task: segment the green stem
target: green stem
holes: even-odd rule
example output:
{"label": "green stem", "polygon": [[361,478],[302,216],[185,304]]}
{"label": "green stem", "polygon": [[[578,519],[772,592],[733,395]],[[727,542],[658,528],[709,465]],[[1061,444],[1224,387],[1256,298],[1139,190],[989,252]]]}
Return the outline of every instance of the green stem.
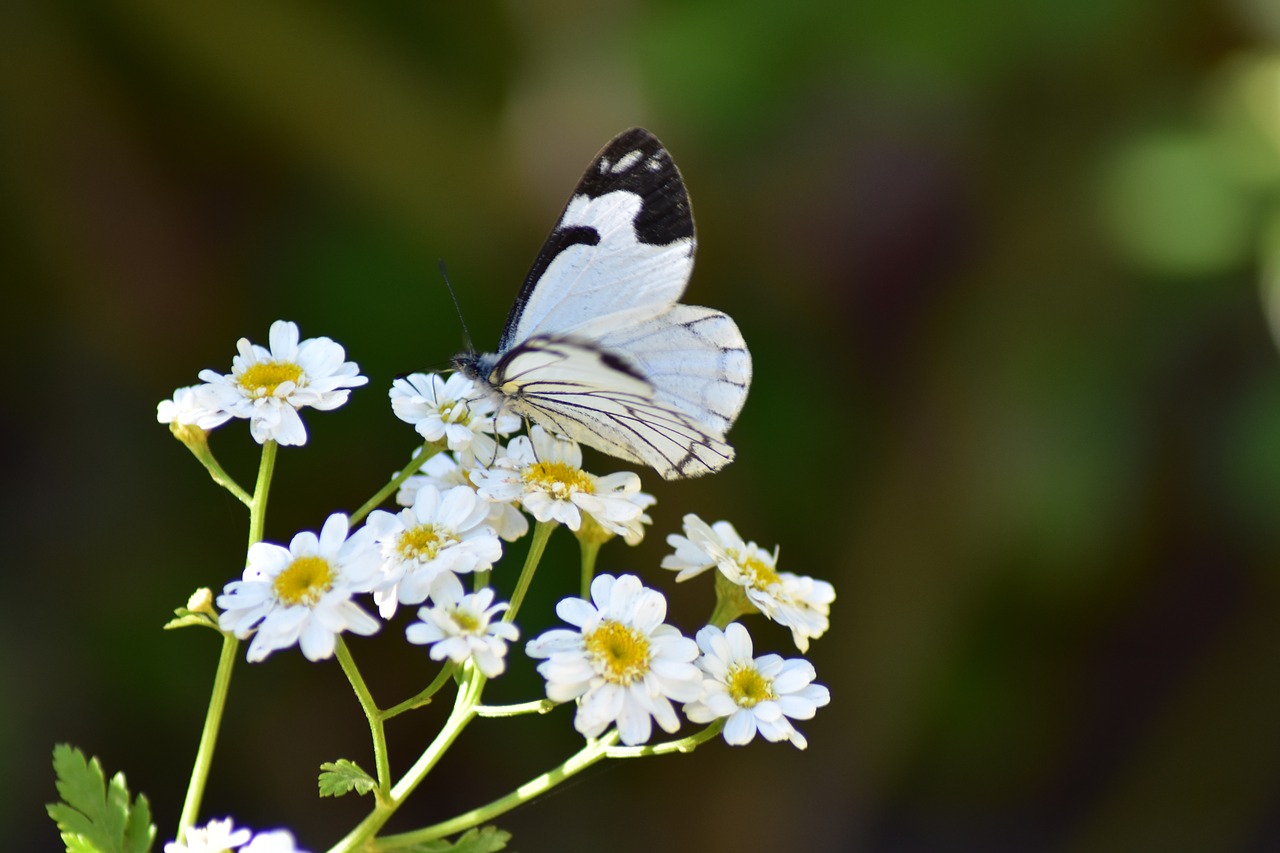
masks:
{"label": "green stem", "polygon": [[607,750],[607,757],[619,759],[644,757],[691,752],[698,746],[719,734],[724,727],[724,719],[715,721],[700,731],[688,736],[672,741],[651,745],[628,747],[612,747]]}
{"label": "green stem", "polygon": [[411,476],[418,472],[427,460],[438,453],[442,448],[432,443],[426,443],[410,463],[350,516],[349,525],[353,528],[370,512],[379,506],[402,485]]}
{"label": "green stem", "polygon": [[215,483],[226,489],[247,506],[251,505],[252,498],[221,466],[206,443],[202,442],[200,448],[187,445],[192,452],[205,468]]}
{"label": "green stem", "polygon": [[[214,679],[214,685],[188,789],[179,821],[177,837],[182,840],[187,829],[193,826],[198,816],[228,695],[231,676],[240,642],[233,636],[225,633],[223,645]],[[248,504],[250,513],[249,532],[249,547],[262,540],[264,528],[267,500],[278,448],[276,442],[269,440],[264,444],[254,493]]]}
{"label": "green stem", "polygon": [[336,640],[336,656],[354,691],[366,716],[370,729],[374,752],[379,797],[384,796],[390,789],[390,772],[383,714],[378,708],[359,671],[343,639],[340,635]]}
{"label": "green stem", "polygon": [[590,586],[594,577],[597,558],[603,543],[596,541],[586,541],[580,538],[581,575],[580,582],[580,597],[586,600],[590,600]]}
{"label": "green stem", "polygon": [[515,791],[488,804],[427,828],[398,835],[386,836],[377,842],[376,849],[395,849],[451,836],[487,822],[551,789],[606,757],[609,749],[617,740],[618,734],[616,728],[600,740],[591,741],[557,768],[542,774],[519,786]]}
{"label": "green stem", "polygon": [[232,634],[225,634],[206,718],[178,826],[177,838],[181,840],[188,829],[194,826],[200,807],[208,777],[229,689],[230,681],[240,642]]}
{"label": "green stem", "polygon": [[544,699],[523,703],[499,706],[492,706],[478,705],[475,709],[477,716],[485,718],[491,718],[508,717],[532,713],[545,714],[556,708],[556,703]]}
{"label": "green stem", "polygon": [[[380,802],[369,815],[335,846],[328,853],[348,853],[368,849],[369,841],[422,781],[464,729],[475,717],[473,704],[460,700],[436,737],[401,780],[392,788],[385,802]],[[465,691],[460,689],[459,698]]]}
{"label": "green stem", "polygon": [[269,440],[264,444],[254,494],[250,503],[250,517],[249,546],[263,540],[268,495],[276,461],[278,446],[274,440]]}
{"label": "green stem", "polygon": [[456,669],[456,664],[448,661],[427,688],[410,698],[388,709],[381,712],[381,719],[385,721],[405,712],[429,703],[431,697],[443,687],[450,679]]}
{"label": "green stem", "polygon": [[745,591],[742,586],[730,580],[721,571],[715,570],[715,579],[716,603],[707,624],[723,629],[738,617],[759,611],[746,596]]}
{"label": "green stem", "polygon": [[528,590],[535,572],[540,561],[549,537],[558,522],[537,522],[533,532],[528,553],[515,589],[510,600],[508,608],[501,619],[507,622],[513,621]]}

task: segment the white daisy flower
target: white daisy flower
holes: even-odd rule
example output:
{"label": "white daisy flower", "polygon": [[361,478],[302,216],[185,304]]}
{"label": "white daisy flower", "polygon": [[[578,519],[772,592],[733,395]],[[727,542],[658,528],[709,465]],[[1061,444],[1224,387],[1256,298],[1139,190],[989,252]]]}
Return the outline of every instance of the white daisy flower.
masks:
{"label": "white daisy flower", "polygon": [[185,426],[196,426],[205,430],[210,430],[224,423],[232,417],[231,413],[222,408],[218,394],[207,384],[176,388],[172,400],[165,400],[157,405],[157,422]]}
{"label": "white daisy flower", "polygon": [[497,403],[478,391],[473,381],[460,373],[453,373],[446,379],[438,374],[416,373],[394,380],[389,393],[393,411],[400,419],[414,426],[416,431],[428,442],[445,441],[449,449],[456,452],[469,452],[481,459],[490,460],[495,458],[496,445],[492,434],[508,435],[520,428],[521,419],[509,411],[495,416]]}
{"label": "white daisy flower", "polygon": [[[474,489],[468,473],[477,465],[473,457],[466,465],[453,453],[437,453],[424,463],[418,474],[411,475],[401,486],[395,498],[396,502],[404,507],[412,505],[419,489],[429,483],[441,491],[461,485]],[[529,525],[526,517],[513,503],[488,501],[489,512],[485,522],[505,541],[514,542],[528,533]],[[424,449],[420,446],[414,453],[415,458]],[[504,451],[499,446],[498,452],[501,456]]]}
{"label": "white daisy flower", "polygon": [[646,525],[652,525],[652,518],[644,511],[656,503],[656,497],[646,492],[638,491],[625,494],[625,497],[642,511],[632,520],[611,525],[611,529],[603,527],[590,515],[584,515],[580,529],[575,534],[582,541],[602,544],[617,535],[621,535],[626,543],[631,546],[638,545],[643,539]]}
{"label": "white daisy flower", "polygon": [[829,704],[830,696],[827,687],[811,683],[817,674],[809,661],[799,658],[785,660],[775,653],[754,658],[751,638],[744,626],[734,622],[723,631],[710,624],[699,631],[696,638],[702,654],[695,663],[705,673],[702,696],[697,701],[684,705],[684,713],[691,722],[708,723],[720,718],[727,718],[723,732],[724,740],[731,745],[746,745],[758,732],[767,740],[773,742],[787,740],[800,749],[806,748],[807,740],[791,724],[790,719],[812,719],[817,708]]}
{"label": "white daisy flower", "polygon": [[671,702],[694,702],[701,694],[701,672],[692,662],[697,656],[697,644],[663,621],[667,602],[660,592],[644,587],[635,575],[612,576],[603,573],[592,580],[590,602],[576,598],[564,598],[557,606],[557,614],[577,630],[555,629],[548,631],[525,645],[528,656],[547,659],[537,667],[546,680],[546,696],[554,702],[579,701],[574,726],[585,737],[596,738],[615,722],[623,744],[634,745],[649,740],[653,719],[668,734],[677,730],[680,722]]}
{"label": "white daisy flower", "polygon": [[618,535],[635,537],[644,507],[631,499],[639,492],[640,480],[634,472],[621,472],[599,477],[583,470],[581,448],[576,442],[553,436],[538,425],[534,425],[529,436],[517,436],[510,444],[505,455],[488,469],[474,469],[470,476],[480,494],[487,499],[500,502],[517,500],[539,522],[556,521],[576,532],[581,526],[584,513],[589,515],[605,529]]}
{"label": "white daisy flower", "polygon": [[274,830],[255,835],[249,843],[241,849],[238,853],[307,853],[307,851],[297,847],[294,838],[288,830]]}
{"label": "white daisy flower", "polygon": [[381,578],[373,589],[375,600],[384,619],[392,618],[398,604],[418,604],[426,600],[436,578],[442,574],[487,571],[502,555],[502,546],[494,531],[485,523],[490,506],[468,486],[454,486],[443,493],[433,485],[427,484],[417,490],[413,505],[396,513],[379,510],[371,511],[365,526],[370,532],[382,555]]}
{"label": "white daisy flower", "polygon": [[709,526],[695,514],[684,516],[685,536],[669,535],[668,542],[676,550],[662,560],[661,567],[678,571],[676,581],[684,581],[715,565],[728,580],[741,587],[748,601],[768,618],[791,629],[794,642],[801,651],[807,651],[810,639],[818,638],[828,630],[830,605],[835,599],[835,588],[827,582],[776,570],[778,550],[770,554],[753,542],[745,542],[729,522],[721,521]]}
{"label": "white daisy flower", "polygon": [[211,820],[205,827],[192,827],[186,830],[183,842],[169,842],[164,845],[163,853],[224,853],[246,843],[251,837],[251,831],[243,828],[235,829],[230,818]]}
{"label": "white daisy flower", "polygon": [[407,626],[406,635],[411,643],[430,646],[429,656],[436,661],[448,658],[459,665],[470,657],[485,678],[493,678],[504,672],[507,643],[517,640],[519,632],[514,624],[497,620],[497,616],[509,606],[505,603],[493,605],[494,590],[487,587],[473,594],[464,594],[462,585],[454,575],[446,575],[440,579],[432,590],[432,606],[420,608],[418,614],[420,621]]}
{"label": "white daisy flower", "polygon": [[356,363],[346,361],[343,347],[325,336],[299,342],[299,329],[293,322],[275,321],[269,331],[270,350],[240,338],[231,373],[225,375],[206,369],[198,374],[216,393],[222,407],[234,417],[249,419],[251,435],[261,444],[271,439],[282,445],[303,445],[308,438],[298,410],[303,407],[330,410],[345,404],[351,388],[366,384],[368,378],[360,375]]}
{"label": "white daisy flower", "polygon": [[367,636],[377,632],[380,623],[351,600],[354,594],[369,591],[378,579],[379,553],[370,533],[364,528],[349,537],[346,515],[337,512],[327,519],[319,535],[305,530],[294,536],[288,548],[263,541],[250,546],[242,580],[229,582],[216,602],[223,611],[219,620],[220,627],[241,639],[254,635],[247,654],[249,662],[261,661],[270,653],[298,643],[304,656],[313,661],[329,658],[333,653],[336,635],[344,630]]}

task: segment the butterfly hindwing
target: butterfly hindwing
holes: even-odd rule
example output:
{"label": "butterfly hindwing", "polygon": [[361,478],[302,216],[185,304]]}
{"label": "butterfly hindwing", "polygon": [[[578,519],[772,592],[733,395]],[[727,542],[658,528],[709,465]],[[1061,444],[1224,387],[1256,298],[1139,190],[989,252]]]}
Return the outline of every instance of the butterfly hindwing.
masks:
{"label": "butterfly hindwing", "polygon": [[492,375],[495,386],[509,390],[508,403],[512,410],[556,432],[609,454],[651,466],[667,479],[697,476],[719,469],[733,459],[734,451],[718,434],[707,432],[697,417],[661,398],[659,390],[627,358],[588,341],[565,338],[536,337],[522,343],[499,360]]}

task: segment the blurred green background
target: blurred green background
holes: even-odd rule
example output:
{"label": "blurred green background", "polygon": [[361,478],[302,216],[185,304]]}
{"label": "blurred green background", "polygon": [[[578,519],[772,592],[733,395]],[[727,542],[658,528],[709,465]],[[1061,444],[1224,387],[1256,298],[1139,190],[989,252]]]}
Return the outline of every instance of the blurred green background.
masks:
{"label": "blurred green background", "polygon": [[[912,851],[1276,850],[1280,841],[1280,369],[1262,294],[1280,245],[1280,7],[1272,0],[915,0],[853,0],[394,4],[11,0],[0,8],[0,205],[8,376],[3,423],[8,554],[0,633],[0,830],[7,850],[60,850],[41,804],[54,799],[50,747],[73,741],[151,797],[164,842],[173,833],[219,647],[209,632],[159,629],[196,586],[218,587],[239,573],[246,519],[154,418],[154,405],[207,367],[226,372],[240,335],[261,343],[277,317],[339,340],[372,381],[340,412],[308,414],[309,445],[281,452],[267,534],[278,542],[362,501],[407,458],[415,436],[391,416],[385,393],[394,375],[444,366],[463,338],[435,262],[444,259],[478,346],[492,345],[523,275],[582,169],[610,135],[637,123],[656,132],[684,170],[701,239],[689,298],[736,317],[755,355],[756,381],[733,436],[740,460],[718,476],[688,483],[644,482],[659,499],[646,543],[606,548],[601,568],[638,572],[671,595],[673,617],[691,632],[711,606],[709,582],[676,587],[657,565],[684,512],[731,520],[746,537],[782,548],[781,567],[836,584],[832,628],[810,654],[834,701],[803,727],[810,750],[764,744],[612,766],[502,820],[518,849]],[[287,825],[315,852],[337,840],[366,804],[315,798],[316,767],[342,755],[370,766],[366,727],[338,669],[288,652],[238,668],[204,816],[230,815],[257,829]],[[419,826],[481,803],[556,762],[578,743],[564,711],[543,719],[477,724],[392,828]],[[384,705],[408,696],[432,671],[421,650],[402,648],[403,617],[380,637],[352,644]],[[574,587],[573,542],[557,536],[524,628],[528,637],[550,623],[549,598]],[[249,482],[257,448],[236,424],[214,435],[215,451]],[[430,733],[432,711],[389,730],[400,771]],[[538,693],[526,670],[494,685],[511,701]],[[784,631],[756,624],[758,648],[794,654]]]}

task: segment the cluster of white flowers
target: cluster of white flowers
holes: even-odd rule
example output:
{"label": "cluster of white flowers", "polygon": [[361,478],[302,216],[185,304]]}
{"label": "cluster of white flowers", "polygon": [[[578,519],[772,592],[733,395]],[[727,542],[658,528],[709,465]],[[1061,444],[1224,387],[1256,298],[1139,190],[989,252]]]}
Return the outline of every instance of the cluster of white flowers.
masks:
{"label": "cluster of white flowers", "polygon": [[834,587],[828,582],[777,570],[778,548],[772,553],[763,550],[754,542],[745,542],[730,523],[723,521],[708,525],[693,513],[684,517],[684,536],[673,534],[667,538],[676,551],[662,560],[662,567],[678,571],[677,582],[687,580],[714,566],[731,582],[741,587],[747,599],[759,612],[791,630],[794,642],[800,651],[807,651],[810,639],[821,637],[829,627],[829,609],[835,597]]}
{"label": "cluster of white flowers", "polygon": [[395,415],[412,426],[429,443],[444,441],[449,450],[490,462],[497,456],[497,445],[493,435],[510,435],[521,426],[521,419],[512,413],[499,413],[495,402],[479,392],[473,381],[460,373],[451,374],[447,379],[437,374],[416,373],[395,380],[390,391],[391,404]]}
{"label": "cluster of white flowers", "polygon": [[557,615],[576,629],[552,629],[526,644],[526,655],[546,659],[537,668],[546,680],[546,695],[554,702],[578,701],[574,727],[586,737],[598,737],[611,725],[616,724],[622,744],[642,744],[650,738],[652,720],[670,734],[680,726],[671,702],[682,702],[685,716],[694,723],[707,723],[726,717],[725,741],[736,746],[749,743],[757,732],[770,741],[787,740],[802,750],[808,743],[787,719],[809,719],[830,700],[828,689],[812,683],[816,673],[808,661],[768,655],[753,659],[751,637],[739,623],[730,624],[724,632],[711,625],[700,630],[695,643],[664,622],[667,602],[660,592],[645,587],[635,575],[600,575],[591,582],[591,601],[568,597],[557,605]]}
{"label": "cluster of white flowers", "polygon": [[643,525],[652,521],[643,511],[654,503],[653,496],[640,491],[640,479],[634,472],[626,471],[598,477],[582,469],[582,448],[575,442],[552,434],[535,424],[527,436],[518,436],[511,441],[505,453],[488,468],[476,468],[469,475],[480,495],[495,503],[517,502],[539,522],[556,521],[575,532],[582,530],[586,518],[610,533],[621,536],[629,544],[637,544],[643,537]]}
{"label": "cluster of white flowers", "polygon": [[234,850],[240,853],[308,853],[297,846],[291,833],[286,830],[275,830],[256,834],[245,828],[235,828],[230,818],[211,820],[205,827],[193,827],[187,830],[182,842],[166,842],[163,853],[229,853]]}
{"label": "cluster of white flowers", "polygon": [[343,347],[325,336],[299,342],[299,329],[295,323],[277,320],[269,329],[270,349],[239,339],[229,375],[206,369],[198,373],[204,384],[178,389],[172,399],[159,403],[156,414],[159,422],[212,429],[232,418],[249,419],[251,436],[260,443],[272,440],[282,445],[304,445],[308,436],[297,410],[306,407],[329,411],[345,403],[352,388],[367,384],[368,378],[359,374],[357,364],[346,361]]}
{"label": "cluster of white flowers", "polygon": [[[560,523],[589,543],[619,536],[630,545],[642,541],[653,501],[632,471],[598,476],[583,469],[579,444],[533,425],[528,434],[509,438],[522,421],[500,411],[466,377],[416,373],[392,383],[391,409],[434,448],[433,454],[398,490],[399,512],[373,510],[364,525],[351,532],[345,514],[331,514],[319,533],[299,532],[287,547],[264,542],[251,546],[242,578],[228,583],[218,599],[220,628],[250,642],[248,657],[253,662],[296,643],[311,661],[332,657],[339,633],[374,634],[381,623],[353,600],[370,593],[383,619],[391,619],[399,605],[422,605],[406,631],[408,641],[427,646],[432,659],[472,665],[490,679],[505,671],[507,647],[520,636],[490,587],[467,594],[458,575],[489,571],[502,556],[504,545],[529,533],[529,520]],[[808,719],[830,699],[809,662],[771,654],[753,658],[753,641],[742,624],[703,627],[692,640],[665,622],[666,598],[633,575],[599,575],[591,582],[590,601],[566,597],[556,611],[573,628],[549,630],[526,644],[553,702],[576,702],[575,728],[586,737],[597,738],[614,725],[624,745],[648,742],[654,724],[669,734],[680,728],[677,706],[696,724],[725,719],[724,739],[735,746],[761,737],[807,746],[791,721]],[[366,382],[338,345],[325,337],[299,342],[294,323],[273,324],[270,351],[241,340],[231,375],[201,372],[206,384],[178,390],[158,407],[159,421],[209,430],[234,417],[247,418],[256,440],[301,445],[307,438],[296,410],[305,406],[328,410],[344,403],[351,388]],[[743,614],[754,610],[789,628],[800,651],[827,631],[834,590],[829,583],[777,570],[777,548],[771,553],[744,539],[725,520],[709,525],[690,513],[662,565],[684,581],[714,567],[741,592]],[[249,835],[215,821],[165,852],[233,849]],[[206,849],[200,833],[224,833]]]}

